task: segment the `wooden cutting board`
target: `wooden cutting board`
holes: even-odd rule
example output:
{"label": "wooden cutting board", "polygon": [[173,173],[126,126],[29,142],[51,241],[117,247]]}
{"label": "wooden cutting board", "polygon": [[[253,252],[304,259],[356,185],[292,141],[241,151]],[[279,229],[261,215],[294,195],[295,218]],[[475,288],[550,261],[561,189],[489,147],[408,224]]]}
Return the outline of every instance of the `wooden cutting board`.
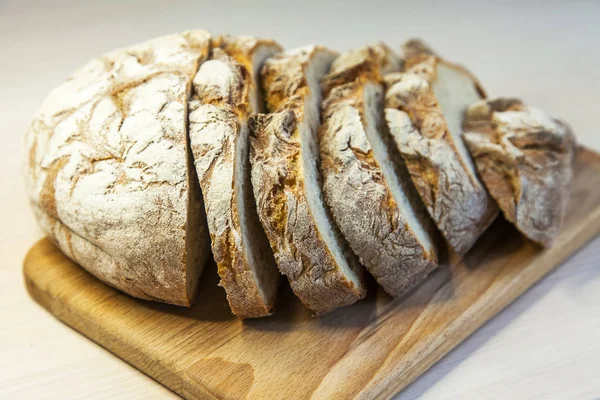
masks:
{"label": "wooden cutting board", "polygon": [[243,322],[236,320],[229,311],[223,289],[217,286],[216,267],[210,268],[202,285],[200,297],[193,308],[188,309],[134,299],[103,284],[68,259],[47,239],[38,242],[30,251],[24,263],[25,282],[32,297],[59,319],[185,398],[260,399],[280,399],[313,398],[322,399],[369,398],[387,398],[400,391],[468,336],[593,237],[600,232],[600,155],[583,149],[578,156],[573,194],[564,228],[552,249],[542,250],[525,240],[504,220],[498,219],[462,262],[453,257],[429,277],[423,285],[407,297],[393,300],[374,285],[370,285],[368,298],[354,305],[337,310],[321,318],[313,318],[284,284],[279,307],[274,317]]}

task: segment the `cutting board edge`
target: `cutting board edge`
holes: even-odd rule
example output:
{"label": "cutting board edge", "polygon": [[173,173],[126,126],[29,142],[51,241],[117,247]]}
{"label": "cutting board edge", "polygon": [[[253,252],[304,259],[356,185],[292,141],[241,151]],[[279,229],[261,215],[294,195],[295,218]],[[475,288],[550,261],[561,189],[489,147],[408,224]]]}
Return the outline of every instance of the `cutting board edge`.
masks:
{"label": "cutting board edge", "polygon": [[[30,262],[47,242],[53,242],[47,237],[42,237],[28,250],[23,263],[23,275],[26,288],[31,298],[44,309],[69,328],[82,335],[107,351],[113,356],[117,357],[173,392],[187,399],[219,399],[202,388],[198,390],[184,379],[183,372],[173,371],[165,366],[150,359],[141,352],[137,352],[134,346],[122,340],[107,330],[102,330],[100,326],[95,332],[90,330],[87,326],[99,326],[90,319],[86,325],[83,318],[72,312],[68,306],[50,293],[47,288],[41,287],[31,275],[37,273],[32,271],[35,267],[35,263]],[[111,340],[102,339],[110,336]]]}
{"label": "cutting board edge", "polygon": [[[106,330],[101,334],[112,337],[111,341],[100,340],[100,332],[92,332],[86,327],[92,325],[92,320],[87,324],[77,321],[81,318],[70,311],[67,306],[49,293],[47,289],[41,287],[32,276],[34,263],[28,261],[37,255],[45,241],[51,241],[45,237],[36,242],[27,253],[23,265],[23,273],[26,289],[33,300],[64,324],[105,349],[113,355],[126,362],[175,393],[189,399],[215,399],[219,398],[206,391],[200,392],[192,386],[176,371],[172,371],[162,365],[149,360],[141,353],[136,353],[134,346],[128,344]],[[361,392],[360,395],[368,396],[372,395],[379,399],[389,399],[411,384],[420,376],[450,352],[543,278],[573,256],[600,233],[600,206],[593,212],[594,218],[589,219],[594,223],[584,225],[573,236],[571,243],[574,250],[565,257],[554,262],[552,266],[510,296],[508,300],[496,309],[489,309],[478,324],[467,327],[460,335],[452,337],[452,343],[446,341],[445,351],[430,353],[412,368],[409,375],[402,379],[392,380],[391,384],[372,392]]]}
{"label": "cutting board edge", "polygon": [[[555,270],[580,251],[600,234],[600,205],[595,208],[591,215],[590,223],[584,225],[573,234],[569,251],[564,257],[555,259],[548,268],[525,284],[521,285],[518,290],[511,293],[502,304],[497,303],[497,307],[485,309],[479,313],[479,319],[477,323],[471,325],[465,324],[466,329],[458,335],[450,336],[451,340],[444,341],[444,350],[440,352],[432,352],[427,355],[410,369],[408,377],[403,377],[403,379],[392,380],[391,384],[384,387],[376,393],[363,393],[367,396],[371,394],[377,399],[389,399],[399,393],[407,387],[430,368],[447,355],[465,340],[486,324],[493,319],[501,312],[550,273]],[[549,252],[548,255],[555,254],[555,252]],[[557,250],[556,253],[561,254]]]}
{"label": "cutting board edge", "polygon": [[[52,287],[42,280],[40,285],[40,263],[39,258],[60,255],[59,251],[47,253],[46,248],[51,241],[47,238],[43,238],[34,244],[25,257],[23,268],[23,274],[26,287],[32,299],[66,325],[75,330],[179,395],[193,399],[212,399],[219,398],[205,388],[187,380],[186,371],[175,364],[167,366],[136,350],[134,345],[120,339],[96,324],[92,319],[86,320],[85,316],[78,315],[67,302],[60,301],[60,293],[52,293]],[[402,371],[395,370],[386,385],[366,385],[363,389],[356,393],[356,397],[389,398],[408,386],[428,369],[520,296],[550,272],[574,255],[600,232],[600,203],[592,208],[586,223],[573,227],[566,232],[568,236],[563,239],[561,248],[556,247],[545,251],[546,256],[536,262],[545,262],[550,256],[560,256],[548,263],[548,267],[540,268],[533,277],[510,292],[506,299],[492,308],[484,309],[480,314],[477,322],[457,332],[441,346],[413,364],[407,373],[402,377]],[[582,147],[580,157],[589,163],[600,164],[600,154]]]}

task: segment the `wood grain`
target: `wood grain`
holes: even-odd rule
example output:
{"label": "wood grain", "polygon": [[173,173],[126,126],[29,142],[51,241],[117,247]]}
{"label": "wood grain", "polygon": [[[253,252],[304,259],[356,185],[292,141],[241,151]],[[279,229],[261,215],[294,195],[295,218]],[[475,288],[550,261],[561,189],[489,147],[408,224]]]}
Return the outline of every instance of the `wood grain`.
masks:
{"label": "wood grain", "polygon": [[24,265],[25,282],[32,297],[56,317],[184,397],[193,398],[388,398],[406,386],[444,355],[600,231],[600,155],[583,149],[578,156],[573,194],[565,226],[551,249],[543,250],[526,241],[507,223],[499,218],[463,261],[459,262],[452,256],[447,264],[431,275],[422,286],[405,298],[393,300],[372,284],[367,299],[352,306],[337,310],[321,318],[314,318],[293,296],[289,288],[283,288],[280,308],[272,318],[240,322],[231,315],[222,289],[217,286],[216,269],[211,267],[202,285],[200,298],[195,306],[189,309],[137,300],[106,286],[62,255],[48,239],[41,240],[29,252]]}

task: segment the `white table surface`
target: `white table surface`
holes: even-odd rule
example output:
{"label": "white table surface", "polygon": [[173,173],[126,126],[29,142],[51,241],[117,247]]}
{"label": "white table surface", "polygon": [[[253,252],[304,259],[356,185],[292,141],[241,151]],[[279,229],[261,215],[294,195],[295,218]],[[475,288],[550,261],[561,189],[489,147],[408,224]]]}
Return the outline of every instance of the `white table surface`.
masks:
{"label": "white table surface", "polygon": [[[191,28],[205,28],[215,33],[250,34],[274,37],[287,47],[319,42],[339,50],[383,40],[395,48],[409,36],[425,37],[442,55],[465,64],[478,75],[491,95],[515,95],[570,121],[583,144],[600,151],[600,101],[600,2],[500,2],[495,5],[442,2],[436,3],[362,0],[333,3],[318,2],[204,1],[175,2],[150,0],[146,1],[67,2],[63,1],[18,2],[0,1],[0,218],[3,227],[0,234],[0,398],[65,399],[90,399],[175,398],[171,392],[58,321],[29,299],[23,284],[21,266],[25,251],[42,235],[29,210],[21,182],[20,167],[22,138],[30,117],[50,89],[88,59],[108,50],[159,35]],[[591,243],[501,313],[406,389],[398,398],[523,399],[600,399],[600,238]]]}

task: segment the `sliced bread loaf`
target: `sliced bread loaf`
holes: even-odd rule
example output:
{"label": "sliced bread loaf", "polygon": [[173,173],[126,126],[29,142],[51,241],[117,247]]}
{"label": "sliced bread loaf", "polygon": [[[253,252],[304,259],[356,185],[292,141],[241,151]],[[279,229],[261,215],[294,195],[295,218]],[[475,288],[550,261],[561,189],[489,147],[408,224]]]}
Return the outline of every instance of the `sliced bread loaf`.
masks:
{"label": "sliced bread loaf", "polygon": [[191,304],[201,272],[209,253],[209,241],[199,189],[188,164],[187,127],[186,107],[192,80],[199,66],[208,55],[210,35],[203,30],[165,36],[109,53],[86,64],[49,95],[33,120],[26,136],[27,160],[25,168],[26,186],[34,212],[42,228],[65,254],[101,280],[133,296],[186,306]]}
{"label": "sliced bread loaf", "polygon": [[401,62],[385,45],[380,44],[343,53],[333,64],[330,72],[323,81],[324,92],[328,95],[322,105],[322,123],[319,129],[323,191],[333,216],[341,231],[360,260],[377,281],[390,295],[397,296],[406,292],[424,279],[437,266],[437,251],[435,241],[435,229],[412,184],[402,160],[389,136],[384,117],[383,97],[384,91],[382,77],[384,73],[399,70]]}
{"label": "sliced bread loaf", "polygon": [[204,62],[193,80],[194,94],[189,107],[189,132],[195,165],[202,190],[212,244],[213,255],[221,278],[220,284],[226,291],[229,304],[234,314],[240,318],[261,317],[272,314],[280,275],[277,270],[268,241],[258,219],[250,181],[248,122],[249,114],[263,110],[262,100],[255,78],[261,65],[266,58],[280,51],[280,47],[272,41],[255,39],[250,37],[223,37],[213,40],[211,60]]}
{"label": "sliced bread loaf", "polygon": [[413,40],[405,45],[406,64],[404,72],[391,74],[385,77],[387,89],[385,102],[387,123],[418,191],[430,214],[450,246],[460,255],[465,254],[496,217],[498,212],[497,206],[478,179],[473,162],[461,137],[463,116],[467,106],[484,97],[483,91],[475,78],[464,69],[441,59],[421,42]]}
{"label": "sliced bread loaf", "polygon": [[319,123],[319,107],[321,100],[320,79],[325,75],[336,55],[327,49],[312,46],[282,53],[267,60],[262,71],[262,82],[269,114],[258,114],[252,119],[251,143],[252,182],[259,215],[273,249],[280,270],[287,277],[294,292],[306,307],[320,314],[353,302],[365,296],[366,290],[362,268],[337,229],[323,201],[320,176],[317,168],[318,156],[317,130]]}
{"label": "sliced bread loaf", "polygon": [[507,219],[517,227],[525,236],[544,246],[549,246],[558,232],[565,215],[570,195],[570,187],[573,174],[573,164],[577,147],[574,135],[566,124],[539,109],[527,106],[517,99],[499,99],[480,101],[470,106],[467,110],[463,126],[464,138],[473,157],[480,176]]}

